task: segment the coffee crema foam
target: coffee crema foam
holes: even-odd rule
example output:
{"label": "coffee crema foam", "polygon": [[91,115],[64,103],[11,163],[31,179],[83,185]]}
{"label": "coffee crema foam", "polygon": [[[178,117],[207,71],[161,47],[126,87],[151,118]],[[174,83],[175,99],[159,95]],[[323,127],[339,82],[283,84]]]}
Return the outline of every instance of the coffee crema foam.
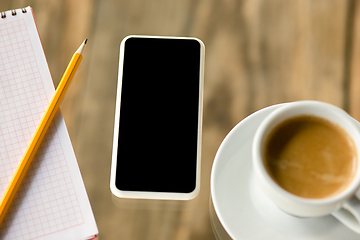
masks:
{"label": "coffee crema foam", "polygon": [[355,174],[358,162],[356,149],[353,141],[341,127],[325,119],[311,115],[301,115],[284,121],[274,128],[266,140],[264,149],[265,165],[270,175],[281,187],[289,192],[301,197],[317,199],[332,196],[344,190],[352,180]]}

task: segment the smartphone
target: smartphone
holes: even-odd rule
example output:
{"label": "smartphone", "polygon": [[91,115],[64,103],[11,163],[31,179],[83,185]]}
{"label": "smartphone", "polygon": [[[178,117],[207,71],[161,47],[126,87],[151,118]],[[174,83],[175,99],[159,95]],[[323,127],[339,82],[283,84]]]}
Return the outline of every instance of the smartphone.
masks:
{"label": "smartphone", "polygon": [[182,37],[137,36],[132,35],[123,39],[120,45],[120,55],[114,129],[110,188],[115,197],[126,198],[161,199],[188,200],[193,198],[199,193],[201,147],[204,62],[205,46],[199,39]]}

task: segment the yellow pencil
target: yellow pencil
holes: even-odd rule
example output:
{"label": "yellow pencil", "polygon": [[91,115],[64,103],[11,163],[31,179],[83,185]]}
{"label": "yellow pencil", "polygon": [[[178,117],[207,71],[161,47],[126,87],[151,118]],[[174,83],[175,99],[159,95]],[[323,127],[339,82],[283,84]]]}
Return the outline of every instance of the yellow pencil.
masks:
{"label": "yellow pencil", "polygon": [[16,170],[14,175],[11,180],[1,200],[0,205],[0,226],[6,214],[6,213],[9,208],[20,185],[41,143],[44,136],[58,109],[63,98],[70,83],[83,57],[81,54],[86,43],[87,39],[85,40],[74,54],[59,84],[40,123],[37,128],[35,133]]}

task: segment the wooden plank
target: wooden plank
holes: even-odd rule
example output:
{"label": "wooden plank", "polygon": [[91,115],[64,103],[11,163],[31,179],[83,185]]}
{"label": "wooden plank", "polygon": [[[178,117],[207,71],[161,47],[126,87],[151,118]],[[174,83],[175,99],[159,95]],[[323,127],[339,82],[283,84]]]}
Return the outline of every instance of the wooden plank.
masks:
{"label": "wooden plank", "polygon": [[356,119],[360,122],[360,93],[359,95],[360,89],[360,67],[359,69],[360,63],[360,5],[359,1],[354,1],[354,20],[352,26],[352,36],[351,34],[352,39],[351,44],[352,42],[351,52],[349,68],[350,73],[349,76],[350,80],[349,81],[349,100],[350,106],[349,113]]}

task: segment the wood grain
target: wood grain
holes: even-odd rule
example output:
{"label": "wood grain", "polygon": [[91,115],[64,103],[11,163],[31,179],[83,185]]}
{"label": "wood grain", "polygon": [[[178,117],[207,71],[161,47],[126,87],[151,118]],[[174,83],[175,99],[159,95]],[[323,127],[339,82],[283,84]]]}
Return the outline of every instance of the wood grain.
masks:
{"label": "wood grain", "polygon": [[[31,5],[33,9],[55,86],[58,82],[72,54],[85,37],[89,39],[82,63],[62,106],[62,110],[80,167],[100,232],[100,239],[192,239],[215,239],[210,223],[209,212],[210,182],[211,166],[218,147],[228,132],[247,115],[272,104],[307,99],[313,99],[328,102],[348,110],[355,118],[360,119],[360,98],[356,91],[360,89],[359,70],[360,5],[358,1],[344,0],[296,0],[292,1],[280,0],[181,0],[155,0],[151,1],[131,0],[79,0],[75,1],[37,0],[28,1],[14,0],[2,0],[0,4],[0,11]],[[177,203],[171,204],[159,201],[132,201],[123,203],[118,208],[112,201],[109,187],[111,154],[118,67],[119,44],[124,37],[131,34],[193,36],[201,39],[206,47],[201,188],[200,196],[186,204]]]}
{"label": "wood grain", "polygon": [[359,69],[360,63],[360,2],[356,0],[353,6],[353,22],[351,30],[352,30],[350,37],[351,37],[351,49],[349,52],[349,59],[350,59],[348,67],[349,69],[349,99],[350,107],[349,111],[352,116],[359,121],[360,119],[360,93],[359,95],[360,89],[360,67]]}

